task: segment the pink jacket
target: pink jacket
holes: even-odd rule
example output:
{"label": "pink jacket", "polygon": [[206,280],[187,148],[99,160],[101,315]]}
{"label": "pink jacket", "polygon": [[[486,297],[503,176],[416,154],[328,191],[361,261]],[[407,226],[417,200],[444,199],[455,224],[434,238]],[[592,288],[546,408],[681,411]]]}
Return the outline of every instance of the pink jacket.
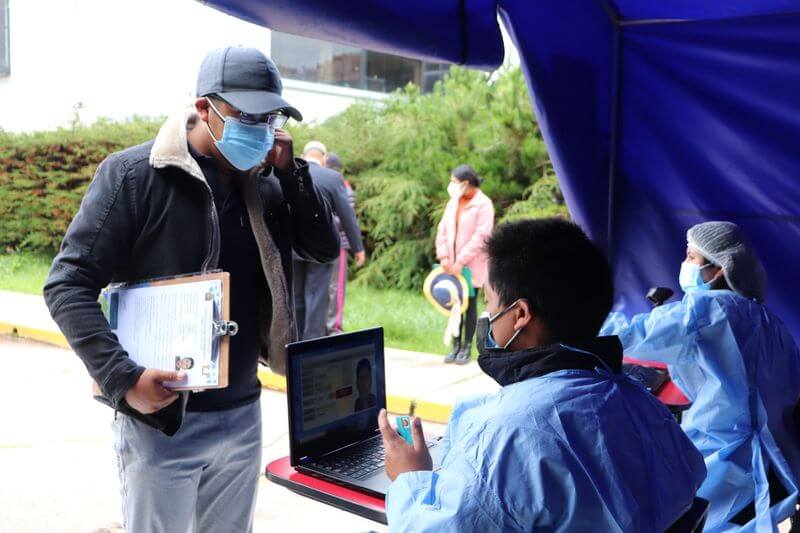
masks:
{"label": "pink jacket", "polygon": [[436,256],[439,261],[447,259],[452,263],[458,262],[471,269],[474,287],[482,287],[487,280],[488,272],[487,258],[483,248],[485,240],[491,233],[494,222],[494,210],[492,202],[482,191],[478,190],[474,196],[461,210],[457,233],[455,219],[458,206],[458,200],[450,199],[447,205],[437,230],[436,245]]}

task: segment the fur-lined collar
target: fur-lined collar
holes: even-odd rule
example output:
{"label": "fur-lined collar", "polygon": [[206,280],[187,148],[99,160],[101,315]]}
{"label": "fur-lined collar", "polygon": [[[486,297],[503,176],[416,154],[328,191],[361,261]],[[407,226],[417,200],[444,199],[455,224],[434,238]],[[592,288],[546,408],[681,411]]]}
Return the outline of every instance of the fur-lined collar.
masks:
{"label": "fur-lined collar", "polygon": [[173,166],[178,168],[198,179],[205,181],[205,178],[199,166],[188,150],[187,127],[190,121],[199,122],[199,116],[194,112],[187,113],[171,116],[161,127],[156,137],[150,153],[149,161],[151,166],[158,169]]}

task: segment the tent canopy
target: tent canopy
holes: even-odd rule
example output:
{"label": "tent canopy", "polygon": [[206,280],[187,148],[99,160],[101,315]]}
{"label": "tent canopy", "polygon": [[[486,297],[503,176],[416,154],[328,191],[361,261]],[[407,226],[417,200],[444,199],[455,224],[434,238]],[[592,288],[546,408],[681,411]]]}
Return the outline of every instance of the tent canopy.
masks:
{"label": "tent canopy", "polygon": [[766,304],[787,322],[796,339],[800,339],[800,281],[796,272],[800,267],[800,72],[800,0],[729,0],[725,2],[665,0],[404,0],[207,0],[208,5],[272,29],[428,60],[443,61],[485,69],[497,68],[503,60],[503,46],[498,24],[498,14],[518,48],[537,116],[572,217],[606,248],[614,269],[619,308],[629,313],[646,309],[645,291],[652,286],[677,287],[677,272],[685,250],[687,228],[705,220],[730,220],[742,226],[760,252],[770,280]]}

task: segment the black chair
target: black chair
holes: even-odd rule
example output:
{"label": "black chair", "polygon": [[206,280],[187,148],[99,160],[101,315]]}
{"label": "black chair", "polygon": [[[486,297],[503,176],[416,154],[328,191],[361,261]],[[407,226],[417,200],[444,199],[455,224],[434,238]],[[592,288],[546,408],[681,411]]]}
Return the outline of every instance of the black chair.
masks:
{"label": "black chair", "polygon": [[695,497],[689,510],[667,529],[665,533],[698,533],[702,532],[707,518],[710,503],[706,500],[698,497]]}

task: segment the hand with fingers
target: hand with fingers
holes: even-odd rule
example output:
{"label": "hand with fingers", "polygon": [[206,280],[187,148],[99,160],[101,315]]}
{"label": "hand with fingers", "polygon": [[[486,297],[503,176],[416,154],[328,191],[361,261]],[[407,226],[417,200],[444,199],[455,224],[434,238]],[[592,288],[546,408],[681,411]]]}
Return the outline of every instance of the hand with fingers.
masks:
{"label": "hand with fingers", "polygon": [[293,140],[290,133],[281,129],[276,129],[274,143],[272,150],[268,154],[265,163],[271,165],[275,168],[276,173],[282,176],[289,176],[297,169],[294,158],[293,145]]}
{"label": "hand with fingers", "polygon": [[418,417],[413,418],[411,431],[413,440],[413,445],[408,444],[391,426],[385,409],[381,409],[378,418],[379,428],[382,435],[385,451],[385,470],[389,478],[393,481],[402,473],[417,471],[432,470],[432,459],[426,444],[422,427],[421,421]]}
{"label": "hand with fingers", "polygon": [[168,406],[178,398],[178,393],[166,387],[164,383],[181,382],[187,377],[183,371],[165,371],[149,368],[144,371],[135,384],[125,395],[125,400],[129,406],[143,414],[150,414]]}

